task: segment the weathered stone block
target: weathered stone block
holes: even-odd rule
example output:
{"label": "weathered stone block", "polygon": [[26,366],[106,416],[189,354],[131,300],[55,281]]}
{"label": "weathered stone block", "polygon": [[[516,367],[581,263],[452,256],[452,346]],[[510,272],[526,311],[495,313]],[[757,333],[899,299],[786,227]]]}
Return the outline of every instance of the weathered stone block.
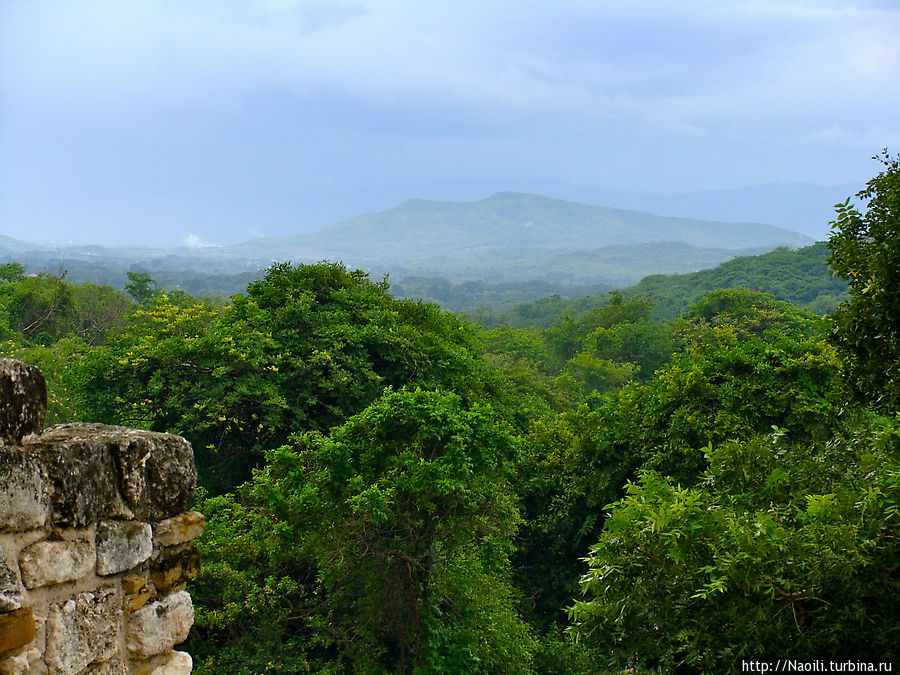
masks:
{"label": "weathered stone block", "polygon": [[1,358],[0,363],[0,440],[17,445],[24,436],[42,431],[47,407],[47,394],[44,376],[38,368],[12,359]]}
{"label": "weathered stone block", "polygon": [[131,569],[148,559],[152,553],[152,529],[149,524],[131,521],[101,521],[98,526],[96,538],[97,560],[97,573],[102,576],[114,574]]}
{"label": "weathered stone block", "polygon": [[123,590],[126,594],[136,594],[142,592],[143,589],[147,588],[147,578],[137,575],[128,575],[121,578]]}
{"label": "weathered stone block", "polygon": [[113,454],[110,447],[99,440],[86,437],[62,437],[49,432],[60,427],[54,427],[39,436],[27,438],[24,446],[38,454],[49,485],[51,519],[54,524],[82,527],[102,519],[128,516],[118,492]]}
{"label": "weathered stone block", "polygon": [[19,562],[23,583],[29,589],[75,580],[93,573],[96,562],[94,547],[87,541],[40,541],[26,548],[20,553]]}
{"label": "weathered stone block", "polygon": [[0,612],[7,612],[21,608],[24,601],[24,590],[19,582],[17,571],[7,558],[6,553],[2,545],[0,545]]}
{"label": "weathered stone block", "polygon": [[95,663],[89,666],[86,673],[92,675],[130,675],[129,669],[125,661],[117,657],[106,662],[99,663]]}
{"label": "weathered stone block", "polygon": [[190,655],[184,652],[173,651],[167,654],[158,656],[146,661],[132,663],[131,675],[188,675],[192,670],[192,659]]}
{"label": "weathered stone block", "polygon": [[43,527],[48,518],[49,509],[46,484],[38,457],[35,453],[21,448],[0,445],[0,486],[4,486],[0,492],[0,531],[24,531]]}
{"label": "weathered stone block", "polygon": [[25,607],[0,615],[0,655],[28,644],[35,638],[36,626],[31,608]]}
{"label": "weathered stone block", "polygon": [[157,523],[153,527],[154,547],[158,548],[172,546],[190,541],[202,535],[205,525],[205,520],[202,514],[195,511],[190,511]]}
{"label": "weathered stone block", "polygon": [[138,658],[145,658],[171,650],[173,646],[186,640],[194,618],[194,612],[190,596],[186,591],[179,591],[150,604],[134,613],[128,623],[126,634],[126,643],[128,650]]}
{"label": "weathered stone block", "polygon": [[147,584],[149,580],[137,575],[130,575],[122,578],[122,584],[123,590],[126,594],[125,603],[125,612],[130,613],[136,611],[145,605],[151,597],[151,591]]}
{"label": "weathered stone block", "polygon": [[46,644],[44,659],[54,673],[69,675],[82,672],[90,663],[109,660],[115,655],[118,624],[122,616],[121,597],[115,588],[110,587],[92,592],[80,593],[64,603],[51,606],[47,621]]}
{"label": "weathered stone block", "polygon": [[18,675],[33,674],[37,669],[33,667],[36,661],[40,658],[41,654],[38,649],[30,648],[13,656],[0,660],[0,675]]}
{"label": "weathered stone block", "polygon": [[[147,521],[159,521],[187,511],[196,483],[196,471],[193,460],[193,450],[186,440],[176,435],[130,429],[124,427],[96,424],[69,424],[52,427],[40,435],[41,444],[92,449],[95,454],[109,456],[112,461],[107,478],[121,489],[121,500],[135,518]],[[112,514],[100,514],[107,517]]]}
{"label": "weathered stone block", "polygon": [[201,560],[199,551],[192,545],[181,546],[163,549],[156,554],[151,564],[151,579],[158,592],[167,592],[179,581],[192,579],[199,575],[201,568]]}

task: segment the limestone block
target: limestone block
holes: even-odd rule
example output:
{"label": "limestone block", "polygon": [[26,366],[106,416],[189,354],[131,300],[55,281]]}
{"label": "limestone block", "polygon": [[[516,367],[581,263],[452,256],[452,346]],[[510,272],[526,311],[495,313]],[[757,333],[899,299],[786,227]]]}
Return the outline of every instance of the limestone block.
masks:
{"label": "limestone block", "polygon": [[173,651],[167,654],[161,655],[149,660],[140,662],[133,662],[131,668],[131,675],[188,675],[192,670],[192,659],[190,655],[184,652]]}
{"label": "limestone block", "polygon": [[46,484],[41,466],[36,453],[20,448],[0,445],[0,485],[4,486],[0,494],[0,531],[24,531],[43,527],[48,518],[49,508]]}
{"label": "limestone block", "polygon": [[0,660],[0,675],[21,675],[34,673],[36,669],[32,667],[33,662],[40,658],[41,654],[38,649],[31,648],[2,660]]}
{"label": "limestone block", "polygon": [[129,669],[125,661],[119,658],[115,658],[105,662],[91,664],[87,669],[86,674],[95,675],[130,675]]}
{"label": "limestone block", "polygon": [[0,362],[0,441],[17,445],[24,436],[42,431],[47,407],[47,392],[43,373],[37,368],[12,359],[2,358]]}
{"label": "limestone block", "polygon": [[18,574],[13,564],[8,561],[4,548],[0,544],[0,612],[7,612],[21,608],[24,601],[24,590],[19,582]]}
{"label": "limestone block", "polygon": [[19,562],[23,583],[29,589],[75,580],[93,573],[96,562],[94,547],[87,541],[41,541],[27,547],[20,553]]}
{"label": "limestone block", "polygon": [[0,615],[0,655],[28,644],[34,639],[36,631],[36,625],[31,608],[25,607]]}
{"label": "limestone block", "polygon": [[151,566],[151,578],[158,592],[167,592],[179,581],[192,579],[199,575],[201,568],[200,552],[192,545],[188,544],[176,547],[165,548],[155,554]]}
{"label": "limestone block", "polygon": [[187,511],[196,483],[196,473],[191,445],[184,439],[176,435],[130,429],[125,427],[97,424],[67,424],[52,427],[41,434],[38,440],[46,446],[87,447],[96,455],[109,455],[112,460],[107,478],[121,489],[121,500],[135,518],[146,521],[159,521]]}
{"label": "limestone block", "polygon": [[54,427],[41,435],[30,437],[24,441],[26,448],[34,451],[39,457],[46,476],[50,495],[50,516],[54,524],[66,526],[83,527],[104,518],[127,517],[128,513],[118,493],[114,458],[110,447],[99,440],[86,437],[76,437],[62,438],[48,433],[59,427]]}
{"label": "limestone block", "polygon": [[51,606],[46,627],[46,644],[44,659],[54,673],[69,675],[82,672],[89,664],[110,659],[115,655],[118,626],[122,616],[121,597],[115,588],[110,587],[95,591],[77,594],[67,601]]}
{"label": "limestone block", "polygon": [[149,524],[131,521],[101,521],[98,526],[96,538],[97,558],[97,573],[102,576],[114,574],[131,569],[148,559],[152,553],[152,529]]}
{"label": "limestone block", "polygon": [[190,541],[202,535],[206,523],[203,515],[195,511],[190,511],[157,523],[153,527],[154,547],[158,548],[172,546]]}
{"label": "limestone block", "polygon": [[128,623],[126,634],[126,643],[128,650],[138,658],[145,658],[171,650],[173,646],[186,640],[194,618],[194,612],[190,596],[185,590],[171,594],[142,608],[133,614]]}

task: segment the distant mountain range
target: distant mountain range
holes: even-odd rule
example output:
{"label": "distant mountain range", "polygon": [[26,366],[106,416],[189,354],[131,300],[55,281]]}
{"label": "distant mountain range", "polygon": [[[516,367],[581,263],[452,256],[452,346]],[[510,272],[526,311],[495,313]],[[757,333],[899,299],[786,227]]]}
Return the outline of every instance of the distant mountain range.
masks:
{"label": "distant mountain range", "polygon": [[738,255],[758,253],[780,246],[796,247],[811,244],[812,238],[794,231],[761,223],[735,223],[664,216],[553,199],[537,195],[505,192],[476,202],[411,200],[386,211],[367,214],[295,236],[259,238],[227,247],[176,247],[170,248],[75,246],[58,248],[35,245],[0,235],[0,258],[21,260],[31,267],[67,261],[127,268],[135,264],[149,271],[183,269],[236,273],[267,266],[277,260],[309,261],[334,260],[378,274],[441,276],[457,280],[514,281],[535,279],[571,283],[633,284],[646,274],[684,272],[710,267]]}
{"label": "distant mountain range", "polygon": [[835,217],[834,204],[853,196],[863,187],[862,183],[848,183],[837,185],[818,185],[803,183],[777,184],[773,183],[732,189],[710,190],[676,194],[647,194],[623,192],[599,188],[588,188],[559,184],[553,194],[576,201],[602,204],[621,209],[630,209],[673,216],[733,222],[759,222],[786,228],[808,235],[818,241],[827,239],[829,235],[829,224]]}

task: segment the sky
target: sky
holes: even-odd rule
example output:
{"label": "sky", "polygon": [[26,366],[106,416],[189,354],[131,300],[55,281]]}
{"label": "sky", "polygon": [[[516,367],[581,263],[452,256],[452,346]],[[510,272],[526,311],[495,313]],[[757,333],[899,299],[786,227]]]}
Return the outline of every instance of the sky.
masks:
{"label": "sky", "polygon": [[0,234],[42,243],[230,244],[257,236],[293,234],[410,199],[479,199],[504,190],[599,197],[610,192],[670,194],[780,183],[861,184],[879,170],[870,158],[884,147],[900,150],[900,2],[817,0],[501,0],[314,2],[267,0],[6,0],[0,3]]}

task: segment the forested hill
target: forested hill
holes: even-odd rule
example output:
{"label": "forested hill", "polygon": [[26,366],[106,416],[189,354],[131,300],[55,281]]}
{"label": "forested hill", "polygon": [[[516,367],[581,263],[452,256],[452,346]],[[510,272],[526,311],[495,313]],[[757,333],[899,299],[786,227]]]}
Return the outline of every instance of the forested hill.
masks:
{"label": "forested hill", "polygon": [[482,253],[513,248],[525,250],[538,249],[545,253],[553,251],[582,251],[617,245],[657,242],[676,242],[707,248],[741,249],[778,245],[801,246],[812,242],[809,237],[790,230],[757,223],[730,223],[671,217],[564,201],[538,195],[504,192],[476,202],[446,202],[415,199],[383,212],[365,214],[344,222],[292,237],[260,238],[229,249],[250,256],[268,255],[273,249],[294,256],[354,259],[374,261],[410,260],[440,255]]}
{"label": "forested hill", "polygon": [[[823,241],[794,251],[783,247],[761,255],[734,258],[713,268],[685,274],[647,276],[640,283],[620,290],[625,299],[649,298],[653,303],[655,318],[673,319],[711,290],[742,287],[771,294],[777,299],[823,314],[833,310],[845,296],[847,285],[845,281],[834,276],[827,265],[828,252]],[[581,315],[607,302],[606,295],[567,300],[556,296],[518,305],[504,312],[479,313],[479,320],[492,325],[507,323],[514,326],[547,327],[562,314]]]}
{"label": "forested hill", "polygon": [[833,274],[827,264],[828,252],[824,241],[795,251],[782,248],[762,255],[736,258],[711,269],[680,275],[654,275],[646,277],[638,284],[622,291],[626,298],[648,297],[654,301],[656,316],[673,319],[711,290],[742,287],[767,293],[798,306],[808,308],[821,315],[833,310],[844,297],[847,287],[846,282]]}

